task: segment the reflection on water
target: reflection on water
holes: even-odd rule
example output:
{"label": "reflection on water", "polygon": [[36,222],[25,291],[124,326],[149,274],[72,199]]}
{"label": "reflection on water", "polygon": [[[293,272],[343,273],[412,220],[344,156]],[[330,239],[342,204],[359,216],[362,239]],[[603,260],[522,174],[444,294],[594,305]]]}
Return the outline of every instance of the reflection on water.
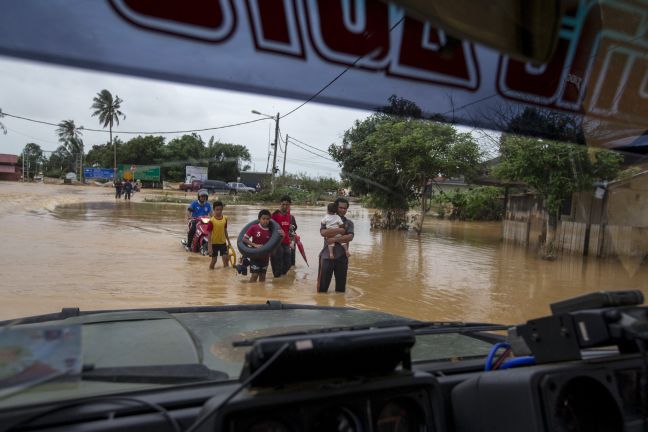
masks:
{"label": "reflection on water", "polygon": [[[467,223],[429,220],[420,238],[409,232],[373,232],[369,230],[369,216],[366,210],[352,205],[348,216],[355,221],[356,237],[350,246],[351,254],[347,294],[316,294],[315,287],[317,272],[317,255],[323,244],[318,229],[325,208],[293,208],[307,253],[310,268],[298,256],[296,269],[284,278],[262,284],[250,284],[232,269],[208,270],[209,258],[185,252],[179,243],[186,229],[183,219],[184,207],[175,205],[102,202],[61,206],[52,211],[31,212],[26,215],[6,214],[0,217],[1,248],[0,319],[51,312],[75,305],[86,310],[95,309],[248,303],[264,303],[268,298],[293,303],[346,306],[374,309],[426,320],[462,320],[512,323],[548,313],[549,302],[595,290],[640,289],[648,294],[648,266],[645,262],[636,273],[630,275],[618,261],[566,256],[556,261],[541,260],[532,252],[500,242],[500,223]],[[259,207],[226,207],[230,222],[230,235],[234,238],[245,224],[256,217]]]}

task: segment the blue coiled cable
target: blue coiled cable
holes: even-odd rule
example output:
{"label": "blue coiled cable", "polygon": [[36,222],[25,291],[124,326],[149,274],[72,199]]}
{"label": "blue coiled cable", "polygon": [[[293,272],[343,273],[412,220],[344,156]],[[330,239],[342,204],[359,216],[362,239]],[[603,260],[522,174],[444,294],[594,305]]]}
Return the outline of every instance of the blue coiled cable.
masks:
{"label": "blue coiled cable", "polygon": [[490,371],[492,367],[492,365],[493,359],[497,351],[501,348],[510,348],[510,344],[505,342],[494,344],[490,351],[487,357],[484,371]]}

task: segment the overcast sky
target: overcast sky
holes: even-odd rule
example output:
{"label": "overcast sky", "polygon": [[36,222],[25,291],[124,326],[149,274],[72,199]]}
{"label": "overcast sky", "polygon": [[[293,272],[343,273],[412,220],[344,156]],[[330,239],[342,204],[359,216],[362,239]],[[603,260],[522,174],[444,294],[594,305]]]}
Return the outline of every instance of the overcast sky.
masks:
{"label": "overcast sky", "polygon": [[[124,100],[121,109],[127,116],[114,131],[124,142],[137,135],[120,135],[118,131],[165,131],[209,128],[257,119],[252,110],[272,115],[289,112],[304,101],[255,95],[91,71],[0,57],[0,108],[6,113],[53,123],[72,118],[78,126],[101,129],[97,117],[91,117],[92,98],[103,88]],[[283,138],[287,134],[309,145],[325,151],[331,143],[340,143],[343,134],[356,120],[367,117],[370,112],[333,106],[311,102],[279,122]],[[222,142],[245,145],[250,151],[254,171],[266,171],[269,137],[274,140],[274,121],[268,120],[231,128],[199,133],[206,142],[212,136]],[[19,154],[27,142],[38,143],[43,150],[54,150],[59,146],[54,127],[30,122],[5,116],[1,121],[9,132],[5,135],[0,134],[0,153]],[[326,160],[326,155],[301,145],[320,157],[291,144],[288,148],[286,172],[305,173],[311,176],[338,176],[339,169],[336,163]],[[108,141],[108,133],[84,131],[85,149]],[[283,154],[279,152],[277,166],[282,169]],[[167,142],[180,134],[165,135]]]}

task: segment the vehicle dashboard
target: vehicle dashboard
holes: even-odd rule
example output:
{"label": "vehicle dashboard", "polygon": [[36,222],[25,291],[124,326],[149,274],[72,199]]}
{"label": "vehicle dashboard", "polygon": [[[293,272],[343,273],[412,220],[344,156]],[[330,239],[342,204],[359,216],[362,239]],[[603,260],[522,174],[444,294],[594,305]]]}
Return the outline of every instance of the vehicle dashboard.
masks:
{"label": "vehicle dashboard", "polygon": [[[235,382],[186,385],[86,400],[76,404],[66,404],[64,408],[47,406],[32,407],[0,414],[0,430],[79,431],[150,431],[173,430],[170,418],[177,422],[178,430],[267,432],[296,431],[415,431],[419,432],[474,431],[642,431],[647,403],[642,388],[646,361],[639,355],[613,353],[574,361],[483,372],[482,360],[416,364],[412,371],[401,370],[382,376],[294,383],[285,386],[245,389],[227,403],[223,403],[240,385]],[[189,429],[194,420],[218,407],[198,428]]]}

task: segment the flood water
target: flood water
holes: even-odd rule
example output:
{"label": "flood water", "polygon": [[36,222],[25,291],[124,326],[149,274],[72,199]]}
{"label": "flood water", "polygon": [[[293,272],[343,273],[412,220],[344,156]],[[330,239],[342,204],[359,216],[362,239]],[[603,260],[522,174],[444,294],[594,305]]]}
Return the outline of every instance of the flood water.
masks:
{"label": "flood water", "polygon": [[[597,290],[639,289],[648,294],[648,265],[629,266],[620,261],[566,256],[554,261],[542,260],[534,253],[517,246],[502,244],[500,223],[465,223],[429,219],[420,238],[411,232],[374,232],[369,230],[369,211],[352,204],[348,216],[355,222],[356,236],[350,247],[351,254],[347,293],[316,294],[317,256],[322,244],[318,226],[325,209],[293,207],[310,267],[298,255],[296,268],[286,277],[274,281],[270,272],[266,284],[250,284],[233,269],[222,269],[220,261],[215,270],[208,270],[209,258],[185,252],[179,243],[185,234],[184,205],[125,202],[99,202],[58,206],[49,210],[33,210],[0,215],[0,274],[0,319],[59,311],[63,307],[79,307],[84,310],[193,305],[215,305],[241,303],[263,303],[269,298],[291,303],[345,306],[379,310],[424,320],[463,320],[514,323],[549,313],[550,302]],[[259,207],[231,206],[224,211],[230,218],[230,236],[234,238],[245,224],[256,217]]]}

